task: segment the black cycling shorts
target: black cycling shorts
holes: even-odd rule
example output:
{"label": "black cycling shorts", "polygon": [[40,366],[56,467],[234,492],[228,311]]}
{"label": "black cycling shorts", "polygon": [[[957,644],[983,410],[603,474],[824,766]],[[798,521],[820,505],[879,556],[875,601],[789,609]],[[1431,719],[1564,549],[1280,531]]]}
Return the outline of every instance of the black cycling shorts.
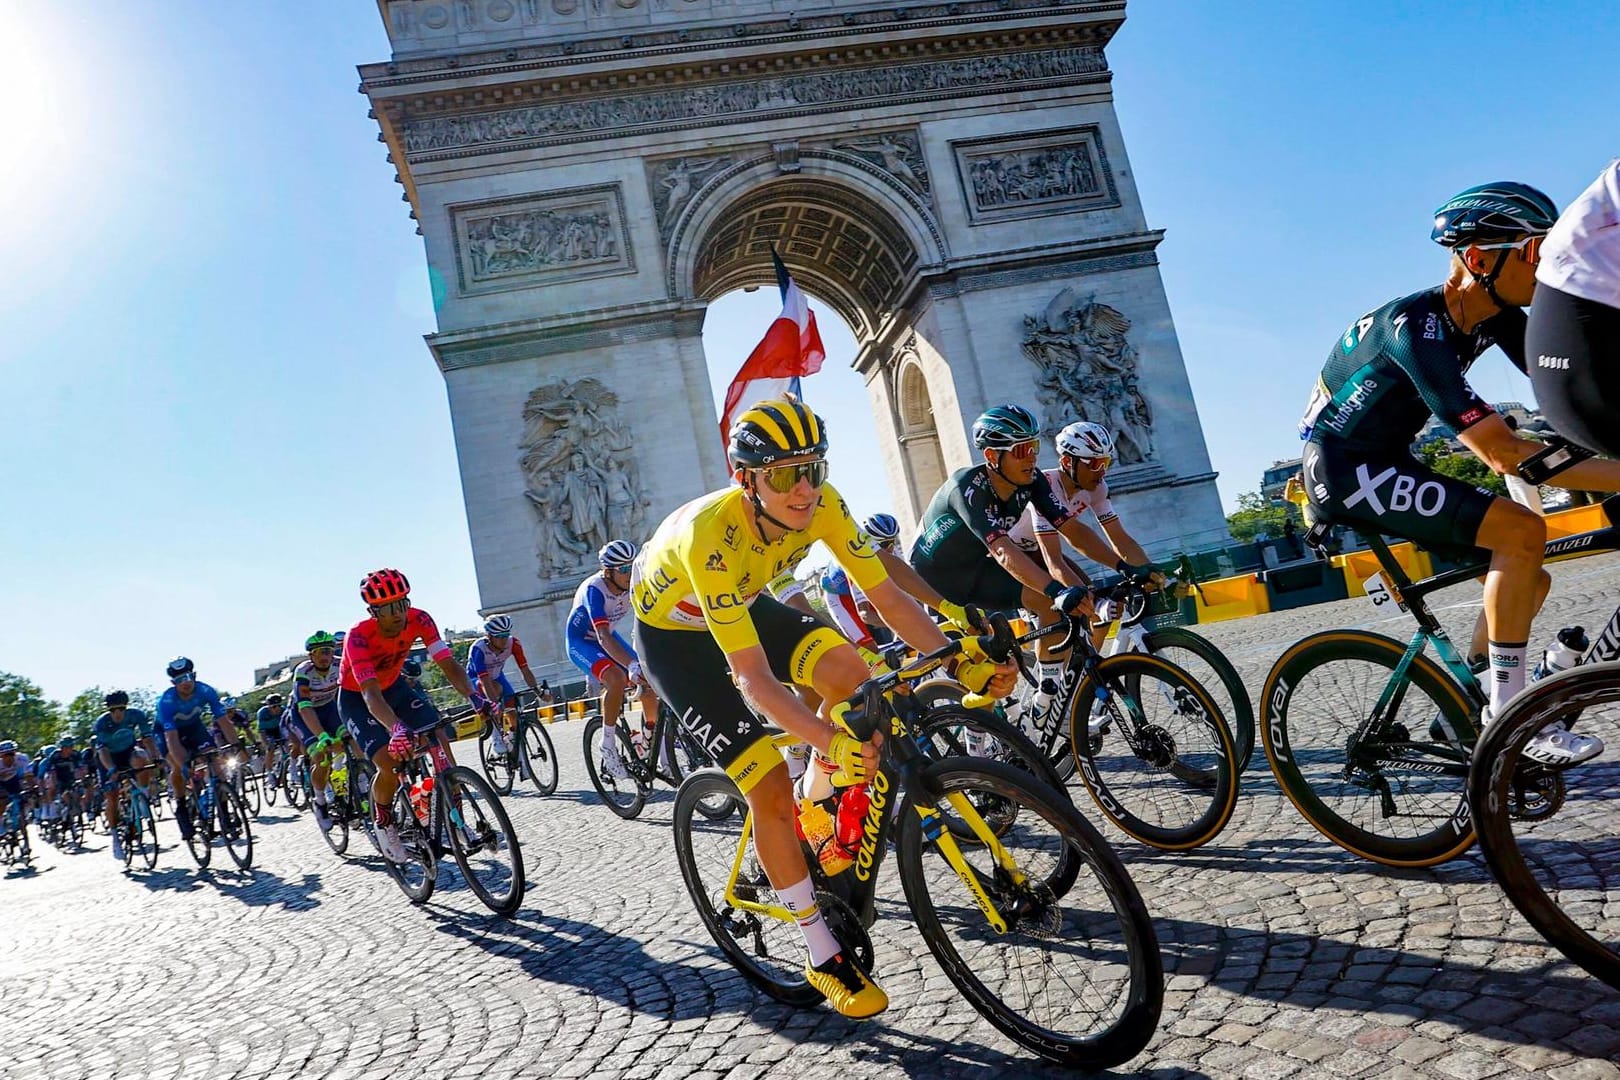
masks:
{"label": "black cycling shorts", "polygon": [[914,558],[913,567],[922,579],[947,600],[960,605],[975,605],[985,610],[1015,613],[1021,608],[1025,586],[1015,578],[986,550],[984,559],[968,567],[951,566],[941,567],[923,558]]}
{"label": "black cycling shorts", "polygon": [[1303,455],[1303,476],[1311,505],[1334,523],[1418,542],[1428,548],[1473,548],[1480,527],[1496,496],[1456,478],[1441,475],[1405,453],[1356,451],[1307,442]]}
{"label": "black cycling shorts", "polygon": [[1620,309],[1566,294],[1543,284],[1538,284],[1526,331],[1526,364],[1541,411],[1560,435],[1596,452],[1620,459]]}
{"label": "black cycling shorts", "polygon": [[[391,732],[372,716],[361,692],[341,688],[337,700],[338,710],[346,728],[368,758],[373,758],[390,742]],[[440,723],[440,714],[424,694],[413,688],[402,676],[381,691],[384,699],[403,725],[414,734],[426,734]]]}
{"label": "black cycling shorts", "polygon": [[[733,681],[726,656],[707,630],[671,630],[652,627],[637,619],[631,636],[636,654],[659,699],[669,704],[688,733],[699,740],[745,794],[784,759],[769,739],[775,732],[748,707]],[[827,652],[841,645],[851,648],[842,636],[815,617],[787,606],[766,595],[759,595],[748,607],[754,626],[774,673],[781,682],[810,686],[814,667]]]}

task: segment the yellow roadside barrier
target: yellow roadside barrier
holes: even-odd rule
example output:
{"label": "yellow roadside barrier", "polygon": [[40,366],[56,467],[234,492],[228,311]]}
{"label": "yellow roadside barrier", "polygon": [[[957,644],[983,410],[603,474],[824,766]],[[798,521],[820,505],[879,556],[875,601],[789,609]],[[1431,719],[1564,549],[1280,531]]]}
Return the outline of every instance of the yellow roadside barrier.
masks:
{"label": "yellow roadside barrier", "polygon": [[1270,612],[1270,599],[1264,584],[1258,574],[1248,573],[1232,577],[1207,581],[1200,584],[1197,600],[1197,620],[1199,624],[1247,617]]}
{"label": "yellow roadside barrier", "polygon": [[[1359,550],[1332,557],[1332,563],[1343,571],[1349,598],[1361,597],[1365,593],[1364,582],[1381,570],[1376,556],[1371,550]],[[1430,576],[1434,573],[1428,552],[1417,549],[1410,541],[1390,545],[1391,554],[1410,580],[1415,581]]]}

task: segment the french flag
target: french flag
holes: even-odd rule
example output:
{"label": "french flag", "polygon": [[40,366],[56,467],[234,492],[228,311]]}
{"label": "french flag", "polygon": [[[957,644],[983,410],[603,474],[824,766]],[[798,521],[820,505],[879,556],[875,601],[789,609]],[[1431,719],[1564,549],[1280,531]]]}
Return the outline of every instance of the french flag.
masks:
{"label": "french flag", "polygon": [[826,356],[813,311],[805,295],[791,277],[773,247],[771,253],[783,302],[782,311],[737,373],[727,390],[720,426],[723,441],[728,437],[733,417],[759,401],[781,398],[785,392],[800,396],[800,377],[818,373]]}

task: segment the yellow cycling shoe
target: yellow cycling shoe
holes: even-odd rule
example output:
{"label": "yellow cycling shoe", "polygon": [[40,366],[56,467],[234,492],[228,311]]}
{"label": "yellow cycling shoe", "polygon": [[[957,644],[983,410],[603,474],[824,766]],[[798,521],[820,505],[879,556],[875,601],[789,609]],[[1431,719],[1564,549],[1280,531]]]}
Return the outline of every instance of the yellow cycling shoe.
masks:
{"label": "yellow cycling shoe", "polygon": [[853,963],[841,953],[817,967],[806,966],[805,973],[808,983],[824,995],[826,999],[840,1014],[853,1019],[865,1019],[876,1015],[888,1007],[889,1001],[887,994]]}

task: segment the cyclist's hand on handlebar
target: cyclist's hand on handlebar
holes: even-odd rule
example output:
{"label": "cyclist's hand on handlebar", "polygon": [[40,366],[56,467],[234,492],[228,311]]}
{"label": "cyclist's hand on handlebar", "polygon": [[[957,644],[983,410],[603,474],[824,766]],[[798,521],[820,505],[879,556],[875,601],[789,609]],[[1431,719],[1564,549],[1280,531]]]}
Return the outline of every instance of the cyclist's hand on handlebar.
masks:
{"label": "cyclist's hand on handlebar", "polygon": [[983,631],[983,613],[971,605],[964,606],[942,599],[937,609],[943,617],[964,634],[976,634]]}
{"label": "cyclist's hand on handlebar", "polygon": [[876,771],[878,763],[878,750],[872,743],[861,742],[844,730],[838,729],[834,733],[826,755],[838,768],[832,780],[836,786],[852,786],[866,783]]}
{"label": "cyclist's hand on handlebar", "polygon": [[955,676],[970,693],[996,699],[1004,697],[1011,693],[1016,684],[1018,671],[1016,664],[1010,660],[998,664],[985,659],[973,661],[964,661],[956,667]]}
{"label": "cyclist's hand on handlebar", "polygon": [[1089,613],[1092,607],[1090,602],[1091,592],[1085,585],[1065,587],[1052,598],[1054,606],[1061,614],[1070,615]]}

